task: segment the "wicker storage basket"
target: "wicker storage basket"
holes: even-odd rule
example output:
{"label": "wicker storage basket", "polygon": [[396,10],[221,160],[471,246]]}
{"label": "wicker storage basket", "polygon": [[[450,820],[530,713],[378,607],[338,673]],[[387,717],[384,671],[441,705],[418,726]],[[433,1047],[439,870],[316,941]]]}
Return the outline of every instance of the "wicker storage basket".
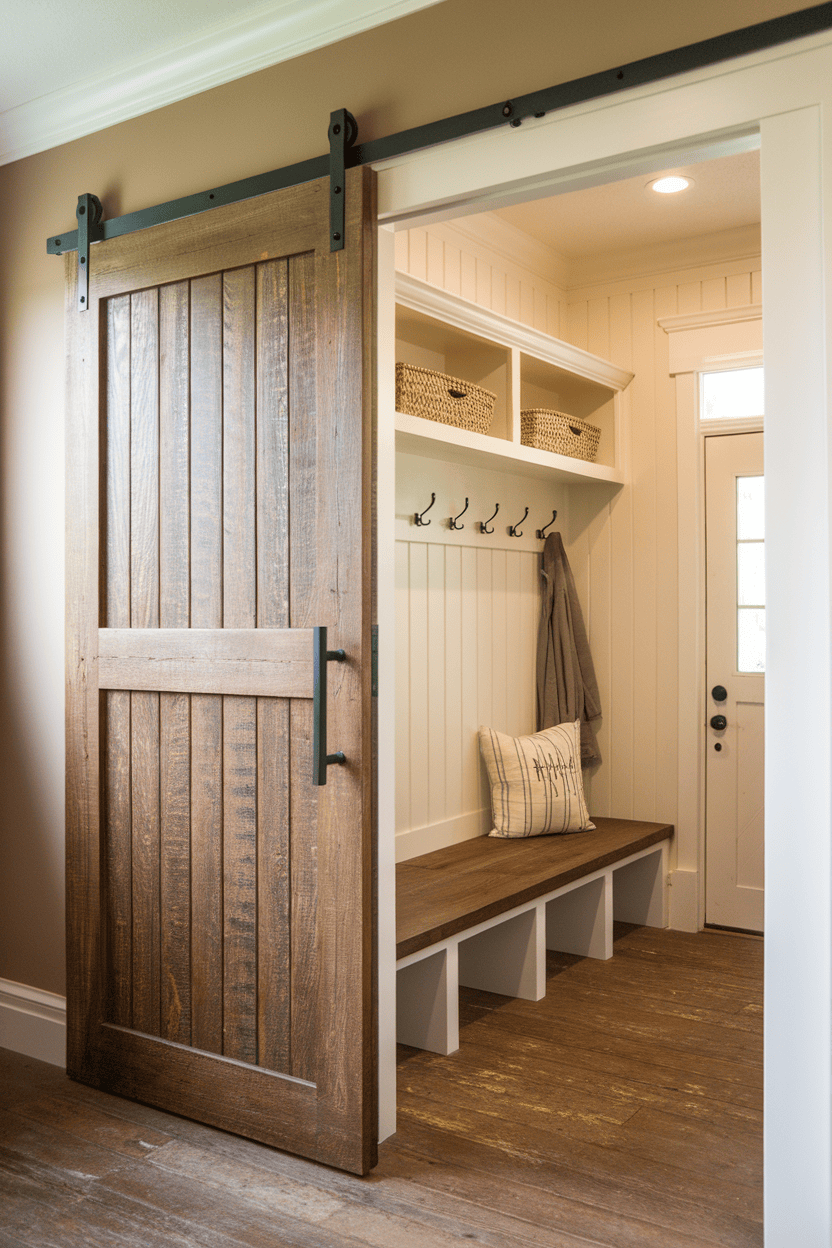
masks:
{"label": "wicker storage basket", "polygon": [[529,409],[521,411],[521,444],[592,462],[596,459],[601,432],[599,428],[577,418],[553,410],[541,409]]}
{"label": "wicker storage basket", "polygon": [[491,423],[496,395],[478,386],[427,368],[396,363],[396,407],[398,411],[481,433],[487,433]]}

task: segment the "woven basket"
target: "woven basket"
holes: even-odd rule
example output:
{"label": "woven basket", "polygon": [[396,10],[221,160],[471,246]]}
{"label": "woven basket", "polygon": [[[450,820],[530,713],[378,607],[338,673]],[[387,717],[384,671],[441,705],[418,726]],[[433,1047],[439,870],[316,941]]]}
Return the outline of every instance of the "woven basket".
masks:
{"label": "woven basket", "polygon": [[577,418],[553,410],[541,409],[529,409],[521,411],[521,444],[594,463],[596,457],[601,433],[599,428]]}
{"label": "woven basket", "polygon": [[484,434],[488,432],[492,418],[496,395],[487,390],[462,380],[426,368],[400,363],[396,363],[396,407],[398,411]]}

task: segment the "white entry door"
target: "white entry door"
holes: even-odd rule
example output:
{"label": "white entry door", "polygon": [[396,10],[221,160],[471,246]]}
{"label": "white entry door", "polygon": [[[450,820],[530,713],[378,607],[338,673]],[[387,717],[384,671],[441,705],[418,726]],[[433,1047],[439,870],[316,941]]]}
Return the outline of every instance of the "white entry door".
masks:
{"label": "white entry door", "polygon": [[743,433],[705,438],[707,638],[706,792],[706,923],[762,933],[764,889],[764,705],[765,627],[763,433]]}

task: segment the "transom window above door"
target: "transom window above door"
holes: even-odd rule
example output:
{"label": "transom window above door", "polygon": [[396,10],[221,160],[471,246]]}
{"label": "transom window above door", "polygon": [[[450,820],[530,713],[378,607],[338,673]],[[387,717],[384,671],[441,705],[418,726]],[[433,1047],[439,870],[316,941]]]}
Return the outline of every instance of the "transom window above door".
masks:
{"label": "transom window above door", "polygon": [[764,413],[764,370],[762,366],[741,368],[701,373],[700,420],[707,421],[732,420],[753,417],[761,417]]}

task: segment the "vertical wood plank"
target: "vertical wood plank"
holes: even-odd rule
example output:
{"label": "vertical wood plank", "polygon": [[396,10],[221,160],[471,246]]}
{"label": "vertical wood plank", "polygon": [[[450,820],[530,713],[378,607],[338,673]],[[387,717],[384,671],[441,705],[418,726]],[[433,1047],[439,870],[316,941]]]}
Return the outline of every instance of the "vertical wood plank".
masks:
{"label": "vertical wood plank", "polygon": [[188,695],[160,694],[160,845],[161,932],[160,937],[161,978],[161,1036],[185,1044],[191,1043],[191,979],[190,776],[190,699]]}
{"label": "vertical wood plank", "polygon": [[751,301],[751,273],[746,273],[728,275],[726,282],[726,307],[738,307],[748,305]]}
{"label": "vertical wood plank", "polygon": [[585,300],[568,304],[567,317],[566,340],[583,349],[587,349],[588,325],[588,306]]}
{"label": "vertical wood plank", "polygon": [[461,287],[461,254],[459,248],[446,241],[444,247],[444,288],[453,294],[459,294]]}
{"label": "vertical wood plank", "polygon": [[641,484],[633,492],[633,687],[630,712],[634,746],[633,770],[634,818],[654,818],[656,783],[656,729],[655,712],[657,688],[656,656],[657,630],[656,536],[657,520],[656,484],[657,480],[655,384],[655,291],[634,292],[632,297],[633,367],[636,377],[633,383],[632,478]]}
{"label": "vertical wood plank", "polygon": [[411,228],[409,232],[409,273],[423,281],[427,280],[427,231],[422,228]]}
{"label": "vertical wood plank", "polygon": [[479,305],[487,308],[491,308],[492,270],[491,264],[478,257],[475,262],[475,300]]}
{"label": "vertical wood plank", "polygon": [[751,274],[751,302],[757,304],[762,303],[763,294],[762,285],[762,270],[754,270]]}
{"label": "vertical wood plank", "polygon": [[[225,697],[223,715],[223,1054],[248,1062],[257,1062],[257,715],[255,698]],[[226,628],[255,627],[257,583],[256,552],[255,381],[255,270],[251,266],[223,274],[223,621]]]}
{"label": "vertical wood plank", "polygon": [[512,274],[507,274],[506,279],[506,297],[505,314],[512,319],[518,321],[520,320],[520,283],[518,278]]}
{"label": "vertical wood plank", "polygon": [[424,780],[430,724],[428,698],[429,663],[427,607],[428,545],[422,542],[410,542],[409,604],[410,610],[409,632],[410,638],[410,719],[411,781],[410,802],[412,827],[422,827],[428,823],[427,785]]}
{"label": "vertical wood plank", "polygon": [[[678,510],[676,388],[675,379],[669,375],[669,337],[654,322],[656,394],[656,502],[657,520],[656,543],[656,639],[657,643],[656,722],[656,796],[652,817],[675,822],[677,818],[679,669],[678,654],[679,623],[678,582]],[[655,318],[673,315],[677,309],[675,287],[657,288],[655,295]],[[746,282],[745,302],[750,294],[750,283]]]}
{"label": "vertical wood plank", "polygon": [[395,548],[396,645],[396,796],[395,800],[397,833],[409,830],[413,826],[410,807],[410,654],[409,611],[409,543],[397,540]]}
{"label": "vertical wood plank", "polygon": [[[157,290],[151,289],[131,295],[131,626],[139,629],[159,626],[159,327]],[[160,1034],[160,845],[159,774],[159,694],[135,693],[131,695],[131,774],[133,926],[133,1027],[149,1034]]]}
{"label": "vertical wood plank", "polygon": [[720,310],[726,306],[726,279],[722,277],[705,279],[702,283],[702,310]]}
{"label": "vertical wood plank", "polygon": [[194,1047],[213,1053],[223,1052],[223,954],[222,889],[223,805],[222,698],[211,695],[191,695],[191,760],[192,900],[191,933],[192,967],[191,981],[192,1043]]}
{"label": "vertical wood plank", "polygon": [[[492,673],[493,669],[492,636],[492,551],[479,549],[476,553],[476,593],[477,681],[478,724],[497,727],[494,723]],[[488,810],[490,803],[490,793],[483,770],[478,768],[477,773],[479,796],[478,806]]]}
{"label": "vertical wood plank", "polygon": [[444,546],[445,558],[444,611],[445,617],[445,699],[446,817],[455,817],[465,812],[462,797],[463,737],[461,671],[463,641],[461,627],[461,552],[460,547]]}
{"label": "vertical wood plank", "polygon": [[223,732],[223,826],[224,830],[223,883],[223,1054],[238,1060],[257,1063],[257,722],[255,697],[224,697]]}
{"label": "vertical wood plank", "polygon": [[[161,1035],[170,1040],[191,1043],[190,855],[190,701],[189,696],[160,694],[160,878]],[[165,628],[188,627],[190,620],[190,547],[189,306],[189,283],[179,283],[161,288],[159,296],[160,500],[160,625]]]}
{"label": "vertical wood plank", "polygon": [[101,696],[102,712],[101,732],[102,754],[102,820],[106,863],[103,879],[106,914],[106,956],[107,1018],[117,1025],[129,1027],[132,1021],[132,871],[130,718],[131,696],[129,692],[109,691]]}
{"label": "vertical wood plank", "polygon": [[[257,708],[257,914],[258,1062],[270,1069],[288,1072],[290,1066],[291,1016],[290,861],[289,830],[290,792],[290,704],[288,699],[258,699]],[[256,358],[257,397],[257,626],[263,628],[289,627],[288,329],[288,266],[280,259],[257,266],[257,335]]]}
{"label": "vertical wood plank", "polygon": [[461,296],[471,302],[476,302],[476,260],[469,252],[461,251]]}
{"label": "vertical wood plank", "polygon": [[446,818],[446,716],[445,693],[446,682],[445,623],[445,546],[431,542],[427,547],[427,584],[426,588],[427,610],[427,738],[425,743],[428,774],[428,798],[427,823],[433,823]]}
{"label": "vertical wood plank", "polygon": [[492,718],[490,722],[501,731],[507,731],[507,672],[508,622],[506,606],[506,551],[502,549],[494,549],[491,556],[492,572],[491,607],[492,630],[492,667],[491,671],[492,699]]}
{"label": "vertical wood plank", "polygon": [[400,230],[395,233],[395,266],[397,270],[405,273],[409,272],[409,230]]}
{"label": "vertical wood plank", "polygon": [[604,297],[596,297],[587,302],[587,349],[605,359],[609,358],[609,300]]}
{"label": "vertical wood plank", "polygon": [[680,284],[677,288],[677,308],[678,314],[694,313],[702,310],[702,290],[700,280]]}
{"label": "vertical wood plank", "polygon": [[[290,511],[292,518],[290,545],[290,627],[329,626],[333,620],[332,605],[320,602],[330,584],[320,582],[316,544],[320,508],[317,455],[318,401],[316,373],[307,363],[316,356],[317,345],[314,259],[308,255],[289,260]],[[290,711],[292,750],[290,877],[291,902],[291,1074],[314,1081],[317,1077],[318,1040],[316,1030],[319,977],[317,908],[318,904],[317,857],[319,803],[317,790],[311,785],[312,751],[312,704],[307,700],[293,700]]]}
{"label": "vertical wood plank", "polygon": [[[190,528],[191,539],[191,621],[194,628],[221,628],[223,620],[222,514],[222,276],[217,274],[191,282],[190,337],[191,448]],[[191,972],[192,1040],[194,1047],[221,1054],[223,1020],[222,911],[222,697],[196,694],[191,700],[192,967]]]}
{"label": "vertical wood plank", "polygon": [[534,287],[532,281],[520,279],[520,287],[519,320],[526,325],[533,326],[535,312]]}
{"label": "vertical wood plank", "polygon": [[[609,705],[606,709],[610,727],[610,746],[608,763],[610,790],[614,795],[615,815],[624,818],[633,817],[633,722],[634,708],[633,670],[634,633],[633,622],[634,601],[633,586],[633,489],[624,489],[610,502],[610,533],[611,593],[615,622],[612,637],[610,666],[612,677]],[[631,299],[630,294],[612,295],[610,302],[610,349],[612,357],[625,368],[632,368],[634,351]],[[631,429],[628,453],[632,465],[633,459]],[[633,397],[634,421],[638,402]]]}
{"label": "vertical wood plank", "polygon": [[[117,1025],[130,1026],[132,1017],[132,864],[130,786],[130,692],[112,691],[102,696],[102,829],[105,851],[104,892],[106,912],[106,975],[108,990],[108,1018]],[[105,463],[106,496],[104,549],[105,565],[102,589],[102,624],[115,629],[130,626],[130,480],[131,456],[130,407],[130,295],[109,300],[106,311],[107,420],[103,451]]]}
{"label": "vertical wood plank", "polygon": [[524,730],[519,727],[521,720],[522,683],[527,674],[520,666],[521,637],[523,622],[520,612],[521,592],[521,575],[522,551],[507,551],[505,555],[505,601],[506,605],[505,678],[506,690],[505,731],[514,736],[521,735]]}
{"label": "vertical wood plank", "polygon": [[536,731],[536,650],[541,608],[540,591],[540,573],[541,555],[529,553],[522,555],[520,573],[520,635],[519,660],[521,671],[519,716],[519,735],[527,734]]}
{"label": "vertical wood plank", "polygon": [[158,359],[159,347],[158,291],[151,289],[131,295],[131,621],[132,628],[159,627],[159,387]]}
{"label": "vertical wood plank", "polygon": [[477,601],[477,551],[468,545],[461,548],[461,613],[462,654],[461,687],[463,727],[463,810],[467,812],[480,809],[479,749],[476,736],[479,725],[488,722],[481,716],[478,681],[480,638],[477,627],[478,618]]}
{"label": "vertical wood plank", "polygon": [[161,967],[160,946],[160,838],[159,695],[154,693],[132,693],[131,698],[131,778],[133,915],[132,964],[133,998],[132,1027],[151,1035],[160,1035],[160,986]]}
{"label": "vertical wood plank", "polygon": [[506,274],[500,269],[496,267],[492,269],[491,302],[492,311],[500,315],[505,315],[506,303]]}
{"label": "vertical wood plank", "polygon": [[442,288],[444,281],[444,249],[442,240],[431,232],[427,232],[427,250],[426,263],[427,281],[433,285]]}

